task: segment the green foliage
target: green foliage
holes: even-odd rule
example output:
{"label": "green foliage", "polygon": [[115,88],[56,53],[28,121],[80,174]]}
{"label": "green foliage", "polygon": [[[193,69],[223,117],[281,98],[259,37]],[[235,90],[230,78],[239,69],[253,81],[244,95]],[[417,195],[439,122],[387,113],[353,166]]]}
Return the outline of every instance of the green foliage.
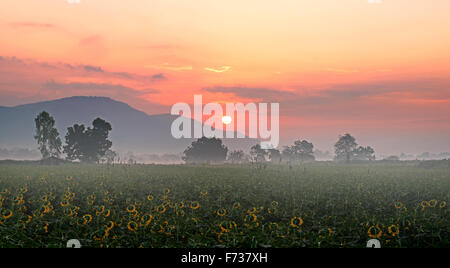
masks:
{"label": "green foliage", "polygon": [[196,141],[191,144],[184,152],[183,160],[187,163],[219,163],[225,161],[228,153],[228,148],[222,144],[222,140],[215,138],[210,138],[202,137]]}
{"label": "green foliage", "polygon": [[252,162],[260,163],[261,162],[265,162],[266,160],[266,156],[268,155],[268,151],[264,149],[261,148],[260,144],[257,144],[251,148],[250,153],[251,158]]}
{"label": "green foliage", "polygon": [[98,118],[93,121],[93,128],[85,128],[85,126],[76,124],[68,129],[66,137],[66,144],[64,147],[64,151],[67,155],[67,159],[72,161],[75,160],[80,160],[81,162],[96,163],[107,153],[112,146],[112,142],[108,140],[109,133],[112,129],[111,124],[102,119]]}
{"label": "green foliage", "polygon": [[245,155],[243,151],[241,150],[237,150],[230,152],[228,158],[229,161],[234,164],[241,163],[245,162]]}
{"label": "green foliage", "polygon": [[353,156],[358,144],[356,142],[355,138],[349,134],[348,133],[343,136],[340,136],[338,141],[335,145],[335,155],[336,153],[335,159],[338,160],[346,160],[344,161],[349,162],[352,160]]}
{"label": "green foliage", "polygon": [[283,151],[283,158],[288,161],[296,161],[305,162],[314,161],[315,159],[313,149],[314,151],[314,145],[311,143],[305,140],[297,140],[299,141],[295,141],[293,146],[285,147]]}
{"label": "green foliage", "polygon": [[62,143],[57,130],[55,127],[55,120],[48,112],[44,111],[35,118],[36,133],[34,137],[39,145],[39,149],[42,155],[43,159],[52,158],[58,158],[61,153],[61,149]]}
{"label": "green foliage", "polygon": [[347,133],[343,136],[340,136],[338,141],[335,145],[335,160],[340,161],[344,161],[348,163],[353,160],[357,160],[368,161],[375,160],[375,152],[373,148],[369,146],[365,147],[361,146],[358,146],[354,137]]}
{"label": "green foliage", "polygon": [[84,247],[169,247],[184,248],[213,247],[355,247],[364,248],[368,240],[374,238],[379,239],[383,247],[448,247],[450,234],[450,211],[449,207],[450,169],[426,169],[409,165],[337,165],[330,163],[310,163],[301,167],[295,166],[291,169],[284,165],[270,165],[264,170],[256,170],[249,165],[203,166],[105,165],[86,165],[42,166],[0,165],[0,238],[0,247],[65,247],[68,239],[78,239]]}

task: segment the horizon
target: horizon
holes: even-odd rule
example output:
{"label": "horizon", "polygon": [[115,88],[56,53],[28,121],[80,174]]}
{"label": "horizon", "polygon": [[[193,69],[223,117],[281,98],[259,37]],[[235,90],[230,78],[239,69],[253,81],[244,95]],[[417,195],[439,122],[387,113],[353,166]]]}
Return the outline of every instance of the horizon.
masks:
{"label": "horizon", "polygon": [[[86,95],[84,96],[76,96],[66,97],[58,99],[52,99],[40,102],[29,103],[13,106],[0,106],[4,108],[15,108],[30,105],[56,102],[64,100],[83,99],[102,99],[124,104],[125,104],[135,110],[142,112],[148,116],[163,116],[168,115],[173,116],[169,113],[155,114],[149,114],[134,107],[124,102],[118,101],[113,98],[104,96],[90,96]],[[400,156],[404,153],[406,155],[408,160],[415,160],[411,158],[422,158],[419,156],[429,153],[434,157],[438,157],[439,154],[448,154],[448,151],[423,151],[419,152],[407,151],[398,152],[393,154],[382,154],[375,150],[375,154],[378,160],[391,156]],[[333,148],[317,148],[315,145],[314,150],[315,152],[320,154],[320,155],[328,153],[331,160],[334,155],[334,151]],[[5,149],[11,151],[16,151],[22,149],[27,149],[33,152],[38,152],[37,148],[23,148],[15,146],[13,147],[0,147],[0,149]],[[150,151],[148,152],[134,152],[136,156],[151,155],[171,155],[176,153],[154,153]],[[281,149],[285,147],[290,145],[290,143],[286,142],[279,145],[277,149]],[[125,155],[133,151],[117,151],[122,155]],[[38,158],[37,154],[35,158]],[[338,138],[336,136],[336,141]],[[327,161],[326,159],[322,161]],[[344,135],[345,133],[340,134]],[[181,150],[179,153],[181,154]]]}

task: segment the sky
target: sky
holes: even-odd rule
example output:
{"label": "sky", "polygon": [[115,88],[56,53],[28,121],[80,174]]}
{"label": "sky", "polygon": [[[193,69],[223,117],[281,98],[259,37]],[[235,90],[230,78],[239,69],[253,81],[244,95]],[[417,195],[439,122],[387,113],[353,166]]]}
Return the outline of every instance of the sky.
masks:
{"label": "sky", "polygon": [[94,0],[2,0],[0,11],[0,106],[11,106],[78,95],[105,96],[124,102],[149,114],[169,113],[172,105],[178,102],[193,103],[193,94],[202,94],[205,102],[280,102],[281,140],[285,145],[297,139],[306,139],[314,143],[317,149],[330,150],[340,134],[350,132],[361,145],[371,145],[380,154],[390,154],[450,151],[450,15],[450,0],[384,0],[377,2],[366,0]]}

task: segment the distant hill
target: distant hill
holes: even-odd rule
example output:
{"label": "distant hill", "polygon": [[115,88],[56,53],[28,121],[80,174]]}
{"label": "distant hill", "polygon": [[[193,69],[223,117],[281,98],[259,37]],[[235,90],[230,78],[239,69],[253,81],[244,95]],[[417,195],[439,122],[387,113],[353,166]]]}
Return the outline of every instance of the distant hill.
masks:
{"label": "distant hill", "polygon": [[[171,136],[170,129],[172,122],[177,117],[169,114],[150,115],[135,109],[125,103],[104,97],[86,97],[78,96],[50,101],[29,104],[12,107],[0,107],[0,148],[36,148],[37,146],[33,138],[35,130],[34,119],[41,111],[46,110],[54,117],[63,142],[68,127],[76,123],[90,126],[95,118],[100,117],[111,123],[113,128],[111,139],[114,145],[112,149],[122,152],[151,153],[155,154],[172,153],[181,153],[194,139],[175,139]],[[257,141],[253,139],[224,139],[224,143],[232,150],[237,149],[249,150]]]}

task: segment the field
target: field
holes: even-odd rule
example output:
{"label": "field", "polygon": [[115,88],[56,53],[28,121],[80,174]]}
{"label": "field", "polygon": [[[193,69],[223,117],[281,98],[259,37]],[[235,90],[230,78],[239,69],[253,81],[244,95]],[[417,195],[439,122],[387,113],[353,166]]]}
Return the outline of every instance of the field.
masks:
{"label": "field", "polygon": [[406,164],[390,165],[339,165],[323,163],[296,166],[292,167],[272,165],[260,169],[250,165],[198,166],[114,165],[75,165],[53,166],[25,165],[0,165],[0,247],[66,247],[67,240],[78,239],[84,247],[174,247],[179,248],[218,247],[365,247],[368,240],[375,238],[381,241],[382,247],[449,247],[450,229],[450,212],[448,203],[450,196],[450,169],[424,168]]}

